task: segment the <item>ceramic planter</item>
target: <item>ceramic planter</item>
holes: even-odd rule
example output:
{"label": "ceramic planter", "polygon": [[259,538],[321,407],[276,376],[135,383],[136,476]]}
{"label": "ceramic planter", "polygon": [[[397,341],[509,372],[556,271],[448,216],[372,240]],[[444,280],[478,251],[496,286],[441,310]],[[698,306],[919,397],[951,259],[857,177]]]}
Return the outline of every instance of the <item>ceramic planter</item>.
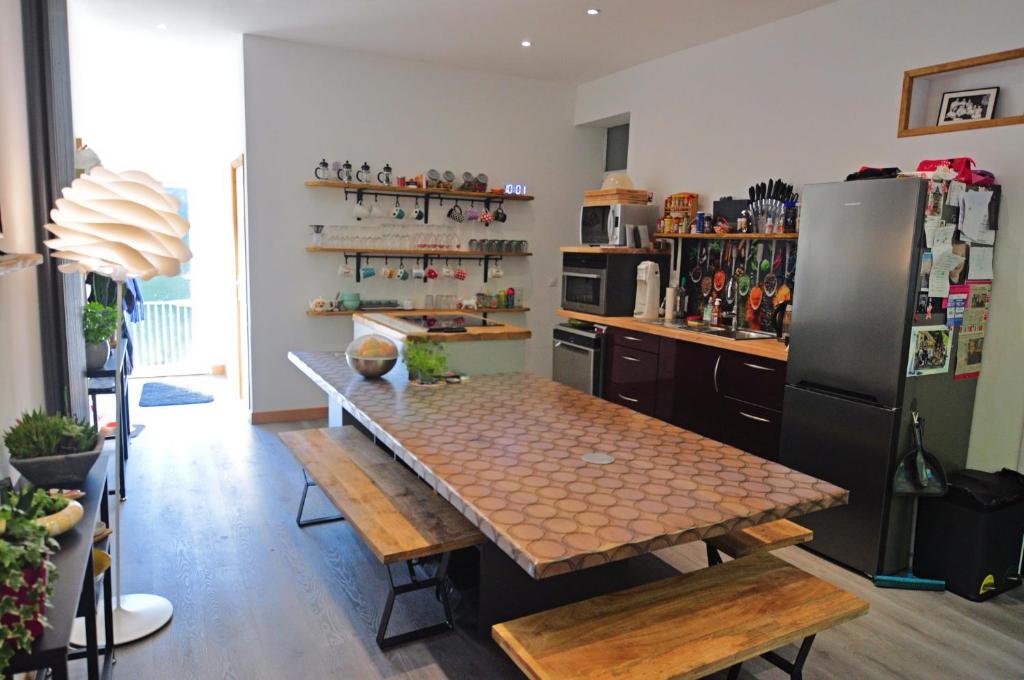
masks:
{"label": "ceramic planter", "polygon": [[39,488],[74,488],[81,485],[101,452],[105,439],[102,431],[97,437],[97,442],[92,450],[78,453],[25,459],[10,458],[10,465],[35,486]]}
{"label": "ceramic planter", "polygon": [[104,341],[99,343],[85,343],[86,357],[86,365],[87,369],[92,371],[101,369],[106,363],[109,357],[110,351],[110,347],[108,341]]}

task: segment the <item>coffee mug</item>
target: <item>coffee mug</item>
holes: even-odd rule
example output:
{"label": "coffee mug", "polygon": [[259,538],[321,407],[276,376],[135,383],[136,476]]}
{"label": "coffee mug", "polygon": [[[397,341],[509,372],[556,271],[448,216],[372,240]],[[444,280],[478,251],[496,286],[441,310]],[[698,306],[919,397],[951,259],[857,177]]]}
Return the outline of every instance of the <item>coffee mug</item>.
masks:
{"label": "coffee mug", "polygon": [[410,271],[405,268],[404,264],[399,267],[397,274],[397,278],[404,281],[409,280],[410,276]]}
{"label": "coffee mug", "polygon": [[414,309],[414,304],[411,299],[407,299],[402,301],[401,305],[403,310],[410,310]]}
{"label": "coffee mug", "polygon": [[421,280],[425,278],[425,270],[421,268],[417,268],[413,270],[413,277],[416,279]]}
{"label": "coffee mug", "polygon": [[454,274],[454,278],[460,281],[466,280],[468,273],[464,268],[460,266],[455,270]]}
{"label": "coffee mug", "polygon": [[448,218],[458,223],[461,223],[465,221],[465,216],[461,207],[458,203],[453,206],[448,210],[447,215]]}
{"label": "coffee mug", "polygon": [[438,271],[433,267],[431,266],[426,268],[425,273],[425,277],[430,280],[438,279]]}
{"label": "coffee mug", "polygon": [[374,267],[369,265],[362,267],[361,273],[363,279],[370,278],[376,275],[376,271]]}
{"label": "coffee mug", "polygon": [[358,182],[363,183],[367,183],[371,182],[371,175],[370,173],[371,169],[368,163],[364,162],[360,168],[360,170],[356,172],[356,178]]}
{"label": "coffee mug", "polygon": [[356,219],[357,220],[361,220],[366,219],[370,217],[372,213],[370,207],[361,201],[356,204],[353,210],[353,213]]}
{"label": "coffee mug", "polygon": [[337,275],[340,277],[347,277],[352,276],[353,272],[352,267],[347,264],[343,264],[338,267]]}
{"label": "coffee mug", "polygon": [[468,244],[469,250],[478,251],[483,249],[483,242],[479,239],[469,239]]}
{"label": "coffee mug", "polygon": [[499,265],[495,264],[490,272],[490,278],[499,278],[503,277],[503,271]]}
{"label": "coffee mug", "polygon": [[479,221],[485,225],[489,225],[494,219],[492,214],[487,209],[480,211],[479,216]]}
{"label": "coffee mug", "polygon": [[472,208],[465,212],[465,217],[466,221],[477,221],[480,217],[480,211]]}
{"label": "coffee mug", "polygon": [[494,221],[502,223],[506,222],[507,218],[507,215],[503,209],[503,207],[499,205],[497,209],[494,211],[493,216]]}
{"label": "coffee mug", "polygon": [[454,272],[452,268],[446,266],[443,268],[441,273],[444,278],[453,278]]}
{"label": "coffee mug", "polygon": [[404,209],[396,205],[391,214],[393,218],[398,219],[404,219],[406,214]]}
{"label": "coffee mug", "polygon": [[411,215],[412,219],[418,221],[422,221],[425,215],[424,210],[417,205],[412,209]]}

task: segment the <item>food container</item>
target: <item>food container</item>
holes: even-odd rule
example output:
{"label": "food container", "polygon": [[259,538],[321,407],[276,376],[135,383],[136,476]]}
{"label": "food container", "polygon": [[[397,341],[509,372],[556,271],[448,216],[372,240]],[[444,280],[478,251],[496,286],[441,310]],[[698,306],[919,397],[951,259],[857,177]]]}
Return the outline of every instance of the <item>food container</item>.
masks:
{"label": "food container", "polygon": [[349,367],[367,378],[373,379],[380,378],[394,368],[398,360],[398,347],[388,338],[374,334],[356,337],[346,348],[345,355]]}

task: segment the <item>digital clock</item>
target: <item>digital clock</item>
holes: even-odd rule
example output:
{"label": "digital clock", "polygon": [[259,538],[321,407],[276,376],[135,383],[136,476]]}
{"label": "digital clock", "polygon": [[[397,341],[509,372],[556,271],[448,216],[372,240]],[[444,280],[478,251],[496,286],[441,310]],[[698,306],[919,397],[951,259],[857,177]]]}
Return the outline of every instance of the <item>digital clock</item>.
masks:
{"label": "digital clock", "polygon": [[519,195],[527,195],[527,186],[523,184],[506,184],[504,191],[506,194]]}

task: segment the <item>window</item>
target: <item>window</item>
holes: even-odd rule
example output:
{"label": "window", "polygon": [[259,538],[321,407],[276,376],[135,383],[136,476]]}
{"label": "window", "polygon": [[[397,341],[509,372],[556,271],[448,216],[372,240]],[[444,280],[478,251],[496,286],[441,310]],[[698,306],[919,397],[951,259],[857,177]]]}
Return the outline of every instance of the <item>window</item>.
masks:
{"label": "window", "polygon": [[626,170],[627,165],[629,138],[629,123],[619,125],[607,128],[606,137],[606,145],[605,172]]}

